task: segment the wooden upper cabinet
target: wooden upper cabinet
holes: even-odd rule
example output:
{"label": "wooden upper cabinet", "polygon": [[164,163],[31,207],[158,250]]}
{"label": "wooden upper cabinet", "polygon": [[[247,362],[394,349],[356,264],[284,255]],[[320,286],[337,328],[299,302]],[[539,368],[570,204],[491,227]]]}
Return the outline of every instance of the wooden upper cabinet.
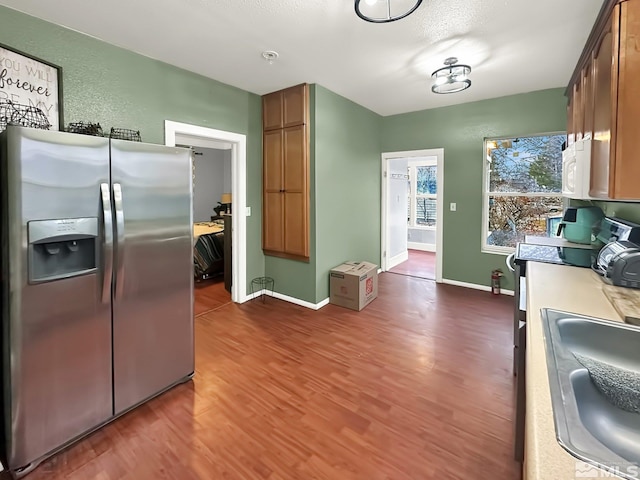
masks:
{"label": "wooden upper cabinet", "polygon": [[267,255],[305,261],[309,260],[309,132],[308,105],[308,86],[303,84],[263,96],[263,251]]}
{"label": "wooden upper cabinet", "polygon": [[570,98],[567,107],[567,145],[571,145],[575,143],[575,132],[574,125],[573,102],[573,98]]}
{"label": "wooden upper cabinet", "polygon": [[263,130],[266,131],[276,129],[283,128],[283,107],[282,92],[275,92],[271,94],[263,96]]}
{"label": "wooden upper cabinet", "polygon": [[593,60],[590,60],[584,68],[582,72],[581,82],[582,84],[582,96],[583,100],[582,105],[583,117],[582,121],[583,131],[583,138],[589,139],[593,138],[594,99],[593,86]]}
{"label": "wooden upper cabinet", "polygon": [[572,104],[573,106],[572,110],[573,118],[572,125],[572,129],[575,135],[575,140],[577,141],[583,139],[583,112],[584,114],[583,105],[582,84],[579,82],[573,85],[572,99],[573,98]]}
{"label": "wooden upper cabinet", "polygon": [[307,84],[303,84],[289,88],[283,91],[283,108],[284,114],[283,127],[285,128],[298,125],[306,124],[308,115],[308,101]]}
{"label": "wooden upper cabinet", "polygon": [[640,0],[607,0],[604,4],[567,90],[569,101],[567,121],[568,144],[583,137],[592,139],[589,195],[594,198],[618,200],[640,200],[640,162],[636,160],[640,146],[640,87],[636,86],[640,73]]}
{"label": "wooden upper cabinet", "polygon": [[613,167],[613,178],[609,185],[613,193],[610,198],[621,199],[640,199],[640,162],[638,158],[640,147],[640,89],[638,81],[640,77],[640,0],[629,0],[620,4],[619,59],[618,67],[617,110],[617,122],[611,135],[615,135],[615,163]]}
{"label": "wooden upper cabinet", "polygon": [[615,129],[617,104],[614,100],[617,94],[618,41],[619,35],[620,6],[616,5],[610,19],[607,23],[593,52],[593,113],[593,137],[591,167],[590,196],[600,198],[609,198],[611,165],[615,162],[615,150],[612,143],[615,138]]}
{"label": "wooden upper cabinet", "polygon": [[263,96],[263,131],[276,129],[280,129],[307,123],[308,111],[308,84],[302,84]]}

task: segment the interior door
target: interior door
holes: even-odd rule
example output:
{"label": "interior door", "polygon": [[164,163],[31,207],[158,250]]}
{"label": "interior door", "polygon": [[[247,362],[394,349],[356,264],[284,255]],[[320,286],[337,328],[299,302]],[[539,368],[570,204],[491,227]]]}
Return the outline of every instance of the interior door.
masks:
{"label": "interior door", "polygon": [[121,413],[172,385],[189,377],[194,371],[193,304],[192,181],[190,155],[189,150],[116,140],[111,140],[111,159],[115,237],[113,321],[114,385],[115,413]]}
{"label": "interior door", "polygon": [[408,225],[407,221],[409,205],[408,202],[409,186],[408,171],[408,158],[388,159],[387,175],[386,179],[387,185],[387,231],[388,239],[386,251],[387,251],[387,257],[386,268],[390,269],[407,260],[408,250]]}

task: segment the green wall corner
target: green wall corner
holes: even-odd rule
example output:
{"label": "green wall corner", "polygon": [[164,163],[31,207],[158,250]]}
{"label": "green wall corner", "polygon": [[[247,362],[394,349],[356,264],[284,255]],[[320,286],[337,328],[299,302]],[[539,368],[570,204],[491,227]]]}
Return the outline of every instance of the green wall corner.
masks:
{"label": "green wall corner", "polygon": [[[387,117],[382,118],[382,152],[388,152],[439,148],[444,148],[444,180],[443,257],[443,279],[489,286],[491,270],[499,268],[506,272],[504,255],[481,253],[483,144],[485,137],[516,136],[561,131],[566,129],[566,101],[563,88],[558,88]],[[510,275],[505,275],[503,285],[507,289],[513,289],[513,280]],[[446,207],[451,202],[457,202],[457,212],[450,212]]]}
{"label": "green wall corner", "polygon": [[164,144],[164,120],[171,120],[247,135],[247,204],[256,214],[247,218],[247,289],[251,278],[264,275],[264,258],[261,248],[261,171],[261,100],[259,96],[205,77],[106,43],[91,37],[7,8],[0,6],[0,43],[60,66],[63,71],[63,90],[64,124],[81,121],[99,123],[106,132],[112,127],[129,128],[141,131],[142,140],[149,143]]}

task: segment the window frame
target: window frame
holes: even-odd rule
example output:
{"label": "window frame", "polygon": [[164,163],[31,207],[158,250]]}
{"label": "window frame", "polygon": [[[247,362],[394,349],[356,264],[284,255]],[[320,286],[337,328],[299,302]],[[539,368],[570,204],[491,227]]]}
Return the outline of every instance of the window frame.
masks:
{"label": "window frame", "polygon": [[481,252],[484,253],[502,255],[509,255],[515,251],[515,247],[511,247],[491,245],[487,245],[487,232],[489,221],[489,197],[499,195],[513,197],[559,197],[563,198],[563,205],[566,200],[561,191],[555,195],[548,192],[511,193],[499,192],[490,192],[490,171],[489,167],[490,163],[487,146],[488,142],[504,140],[510,140],[518,138],[526,138],[550,136],[567,135],[567,131],[553,131],[549,132],[536,134],[508,135],[492,137],[485,137],[483,143],[483,154],[482,198],[481,237]]}
{"label": "window frame", "polygon": [[[436,225],[430,226],[420,225],[416,224],[417,208],[417,198],[423,198],[437,201],[438,193],[440,187],[437,183],[437,157],[433,157],[428,157],[409,160],[408,165],[408,173],[410,185],[408,195],[408,199],[410,210],[408,229],[427,230],[436,230]],[[419,167],[436,167],[436,194],[417,194],[417,175],[416,168]]]}

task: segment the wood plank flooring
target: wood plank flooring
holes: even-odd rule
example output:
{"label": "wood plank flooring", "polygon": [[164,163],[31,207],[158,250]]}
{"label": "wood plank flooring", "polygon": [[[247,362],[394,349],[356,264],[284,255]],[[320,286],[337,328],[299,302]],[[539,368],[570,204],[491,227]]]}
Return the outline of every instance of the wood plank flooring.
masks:
{"label": "wood plank flooring", "polygon": [[409,259],[388,271],[391,273],[413,276],[433,280],[435,279],[435,252],[428,252],[410,249],[408,252]]}
{"label": "wood plank flooring", "polygon": [[316,312],[269,297],[263,303],[257,299],[242,305],[230,303],[196,317],[196,373],[194,379],[149,402],[44,463],[28,476],[28,480],[284,479],[377,480],[470,479],[512,480],[517,478],[517,465],[512,459],[512,421],[513,401],[511,299],[400,275],[382,274],[379,279],[379,297],[360,313],[330,305]]}
{"label": "wood plank flooring", "polygon": [[221,307],[231,302],[231,294],[224,289],[224,277],[220,276],[207,280],[195,282],[194,287],[195,294],[194,303],[194,315],[197,317],[203,314]]}

